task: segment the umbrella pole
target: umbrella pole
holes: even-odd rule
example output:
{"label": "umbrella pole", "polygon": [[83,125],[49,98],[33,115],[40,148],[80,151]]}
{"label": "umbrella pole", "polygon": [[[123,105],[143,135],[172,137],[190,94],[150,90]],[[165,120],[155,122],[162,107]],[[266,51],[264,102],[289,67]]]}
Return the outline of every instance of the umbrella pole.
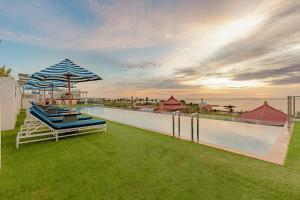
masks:
{"label": "umbrella pole", "polygon": [[53,105],[53,91],[54,87],[52,83],[52,87],[51,98],[51,105]]}
{"label": "umbrella pole", "polygon": [[71,95],[70,86],[70,75],[67,75],[68,83],[68,93],[69,105],[72,105]]}
{"label": "umbrella pole", "polygon": [[45,100],[46,100],[45,94],[45,90],[43,91],[44,101],[44,106],[46,104]]}
{"label": "umbrella pole", "polygon": [[[37,104],[38,102],[42,97],[41,97],[41,90],[40,89],[36,90],[36,94],[35,94],[35,100]],[[38,92],[37,92],[38,91]],[[38,95],[37,95],[38,94]]]}
{"label": "umbrella pole", "polygon": [[24,87],[22,87],[23,89],[21,95],[21,110],[23,107],[23,100],[25,92]]}

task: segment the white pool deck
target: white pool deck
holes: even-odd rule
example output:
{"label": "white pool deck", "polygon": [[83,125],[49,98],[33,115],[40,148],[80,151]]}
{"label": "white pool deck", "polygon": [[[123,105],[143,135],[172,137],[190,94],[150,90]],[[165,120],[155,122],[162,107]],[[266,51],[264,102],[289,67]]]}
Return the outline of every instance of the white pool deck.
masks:
{"label": "white pool deck", "polygon": [[[235,153],[254,158],[278,164],[283,165],[288,148],[291,135],[291,128],[270,126],[218,120],[199,118],[199,144],[201,144]],[[144,129],[153,131],[171,136],[173,135],[172,119],[172,115],[124,110],[119,109],[96,107],[82,107],[84,108],[79,108],[81,112],[94,116],[103,118],[112,121]],[[180,139],[182,139],[191,141],[191,118],[187,116],[181,116],[181,130]],[[178,126],[178,120],[176,116],[175,121],[175,137],[179,137],[177,128]],[[196,142],[196,118],[194,124],[194,142]]]}

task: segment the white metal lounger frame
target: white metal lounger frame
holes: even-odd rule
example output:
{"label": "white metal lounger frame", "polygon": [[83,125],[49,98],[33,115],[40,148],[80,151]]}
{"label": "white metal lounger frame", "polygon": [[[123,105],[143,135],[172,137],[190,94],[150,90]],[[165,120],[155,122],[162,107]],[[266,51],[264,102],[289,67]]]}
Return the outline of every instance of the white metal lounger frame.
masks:
{"label": "white metal lounger frame", "polygon": [[16,148],[19,148],[20,143],[21,144],[35,142],[54,139],[57,141],[60,138],[86,134],[98,132],[103,131],[106,133],[106,124],[94,125],[74,128],[64,129],[54,129],[47,124],[42,121],[34,116],[28,111],[27,110],[27,115],[23,125],[21,126],[20,131],[17,135],[16,142]]}

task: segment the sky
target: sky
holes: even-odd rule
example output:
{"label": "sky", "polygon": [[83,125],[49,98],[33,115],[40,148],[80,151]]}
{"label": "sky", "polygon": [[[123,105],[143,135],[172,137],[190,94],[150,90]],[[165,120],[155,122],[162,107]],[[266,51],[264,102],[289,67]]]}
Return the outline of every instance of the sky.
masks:
{"label": "sky", "polygon": [[0,65],[4,65],[11,67],[14,74],[23,73],[32,73],[57,63],[67,58],[102,77],[102,81],[83,83],[78,84],[78,88],[89,92],[89,96],[100,97],[145,97],[166,98],[172,95],[182,98],[277,98],[300,94],[300,1],[278,0],[168,0],[71,0],[67,1],[53,0],[32,0],[22,1],[0,0]]}

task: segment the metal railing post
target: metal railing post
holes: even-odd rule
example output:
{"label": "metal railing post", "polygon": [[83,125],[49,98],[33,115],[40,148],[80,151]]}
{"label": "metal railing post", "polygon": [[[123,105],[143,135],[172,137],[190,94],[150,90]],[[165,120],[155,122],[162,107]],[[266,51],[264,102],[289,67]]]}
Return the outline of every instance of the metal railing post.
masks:
{"label": "metal railing post", "polygon": [[296,117],[295,114],[295,109],[296,101],[296,97],[293,97],[293,102],[292,109],[293,107],[292,111],[292,115],[294,119]]}
{"label": "metal railing post", "polygon": [[290,96],[288,96],[287,99],[287,112],[288,118],[288,122],[290,122]]}
{"label": "metal railing post", "polygon": [[178,117],[178,131],[177,129],[178,133],[178,137],[180,137],[180,128],[181,130],[180,123],[180,111],[175,111],[177,112],[173,112],[172,115],[172,128],[173,136],[175,136],[175,115],[179,116]]}
{"label": "metal railing post", "polygon": [[193,113],[191,116],[191,140],[194,141],[194,125],[193,120],[194,122],[193,117]]}
{"label": "metal railing post", "polygon": [[172,131],[174,137],[175,135],[175,113],[173,113],[172,116]]}
{"label": "metal railing post", "polygon": [[180,134],[181,130],[179,129],[181,129],[180,122],[180,113],[178,110],[178,136],[180,139]]}
{"label": "metal railing post", "polygon": [[196,118],[197,120],[197,125],[196,123],[197,131],[197,142],[199,142],[199,113],[195,113],[191,114],[191,140],[194,141],[194,117],[198,117]]}
{"label": "metal railing post", "polygon": [[199,113],[197,116],[197,142],[199,142]]}
{"label": "metal railing post", "polygon": [[288,116],[288,126],[290,129],[293,119],[293,106],[292,108],[293,104],[293,96],[288,96],[288,102],[287,100],[288,106],[287,112]]}

